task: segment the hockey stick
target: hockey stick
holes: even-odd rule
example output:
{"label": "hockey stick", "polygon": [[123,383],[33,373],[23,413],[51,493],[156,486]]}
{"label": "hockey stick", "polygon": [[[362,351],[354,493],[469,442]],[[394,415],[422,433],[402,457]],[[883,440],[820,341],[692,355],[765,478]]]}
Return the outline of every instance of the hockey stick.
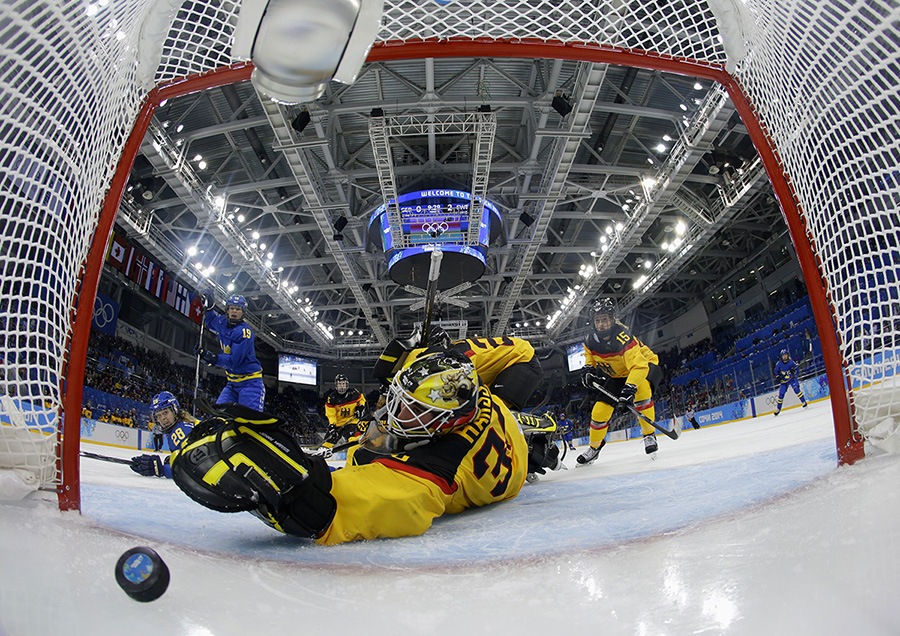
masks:
{"label": "hockey stick", "polygon": [[431,259],[426,290],[425,309],[425,315],[420,342],[420,346],[425,346],[428,341],[431,325],[438,280],[440,271],[442,256],[442,252],[439,247],[435,247],[431,254]]}
{"label": "hockey stick", "polygon": [[201,356],[200,351],[202,351],[205,322],[205,311],[201,316],[201,322],[199,339],[198,344],[198,350],[195,374],[195,383],[193,397],[194,410],[192,414],[196,418],[197,402],[197,397],[199,382]]}
{"label": "hockey stick", "polygon": [[112,457],[93,453],[84,451],[80,451],[80,456],[93,459],[114,463],[131,465],[131,460]]}
{"label": "hockey stick", "polygon": [[[661,432],[671,439],[676,440],[680,437],[680,433],[677,429],[669,430],[664,428],[638,411],[634,406],[629,405],[628,410],[638,417],[642,421],[650,425],[658,431]],[[605,387],[594,382],[591,383],[592,388],[605,395],[610,400],[614,402],[617,401],[617,397],[611,394]]]}

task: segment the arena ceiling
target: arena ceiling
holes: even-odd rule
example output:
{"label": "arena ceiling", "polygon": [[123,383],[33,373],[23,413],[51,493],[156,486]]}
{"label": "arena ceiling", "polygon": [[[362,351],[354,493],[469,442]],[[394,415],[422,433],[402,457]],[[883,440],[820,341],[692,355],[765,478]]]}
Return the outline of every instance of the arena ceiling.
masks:
{"label": "arena ceiling", "polygon": [[[472,189],[480,186],[501,212],[503,231],[487,252],[485,273],[466,288],[440,299],[441,319],[464,335],[520,334],[543,346],[575,339],[584,326],[586,300],[603,294],[616,298],[623,316],[638,330],[667,322],[710,293],[787,232],[780,209],[745,129],[723,89],[708,81],[656,71],[602,64],[541,59],[452,58],[368,63],[352,86],[332,82],[323,98],[303,108],[262,101],[249,80],[172,99],[159,107],[137,158],[117,222],[160,261],[193,277],[206,275],[222,299],[229,289],[247,296],[256,329],[274,348],[328,356],[364,357],[376,355],[390,337],[407,334],[424,317],[420,292],[392,281],[384,254],[366,241],[371,212],[384,203],[385,173],[398,193],[433,188]],[[387,144],[373,143],[373,119],[410,124],[405,135],[386,136]],[[466,123],[473,112],[494,123],[487,132]],[[337,233],[333,224],[343,216],[347,225]],[[182,157],[175,167],[165,156]]]}

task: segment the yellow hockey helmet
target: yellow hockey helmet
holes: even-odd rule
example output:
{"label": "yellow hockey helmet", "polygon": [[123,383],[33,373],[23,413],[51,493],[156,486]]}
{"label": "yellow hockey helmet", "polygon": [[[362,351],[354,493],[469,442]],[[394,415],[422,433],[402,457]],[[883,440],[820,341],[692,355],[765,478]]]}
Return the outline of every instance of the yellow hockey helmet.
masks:
{"label": "yellow hockey helmet", "polygon": [[448,351],[430,354],[419,358],[396,375],[389,389],[386,403],[387,411],[386,428],[397,437],[424,439],[447,433],[468,423],[475,415],[479,380],[473,364],[464,355]]}

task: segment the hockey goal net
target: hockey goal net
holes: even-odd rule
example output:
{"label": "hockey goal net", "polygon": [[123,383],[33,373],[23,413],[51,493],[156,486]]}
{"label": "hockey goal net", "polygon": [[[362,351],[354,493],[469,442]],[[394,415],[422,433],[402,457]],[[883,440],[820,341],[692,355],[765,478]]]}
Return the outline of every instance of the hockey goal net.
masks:
{"label": "hockey goal net", "polygon": [[[861,458],[866,435],[891,440],[900,400],[896,377],[900,307],[898,296],[900,167],[900,50],[900,10],[894,0],[501,0],[458,0],[440,4],[423,0],[386,0],[382,27],[369,59],[482,56],[551,58],[640,66],[718,80],[727,89],[760,152],[785,214],[809,289],[828,370],[841,462]],[[0,233],[4,245],[0,265],[0,466],[3,474],[28,475],[24,487],[58,493],[61,508],[79,507],[78,450],[84,365],[97,284],[113,222],[132,162],[155,107],[167,97],[248,78],[250,66],[230,57],[230,44],[240,6],[233,0],[6,0],[0,7]]]}

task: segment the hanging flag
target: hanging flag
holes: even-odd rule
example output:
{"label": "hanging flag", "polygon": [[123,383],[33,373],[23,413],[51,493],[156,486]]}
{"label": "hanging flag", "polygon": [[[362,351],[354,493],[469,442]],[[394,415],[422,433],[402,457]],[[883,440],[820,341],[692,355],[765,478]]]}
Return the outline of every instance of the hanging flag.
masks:
{"label": "hanging flag", "polygon": [[198,294],[192,296],[190,307],[190,312],[189,316],[196,324],[201,324],[203,314],[202,309],[202,296]]}
{"label": "hanging flag", "polygon": [[190,299],[188,290],[179,284],[178,283],[174,307],[178,311],[187,316],[190,310]]}

